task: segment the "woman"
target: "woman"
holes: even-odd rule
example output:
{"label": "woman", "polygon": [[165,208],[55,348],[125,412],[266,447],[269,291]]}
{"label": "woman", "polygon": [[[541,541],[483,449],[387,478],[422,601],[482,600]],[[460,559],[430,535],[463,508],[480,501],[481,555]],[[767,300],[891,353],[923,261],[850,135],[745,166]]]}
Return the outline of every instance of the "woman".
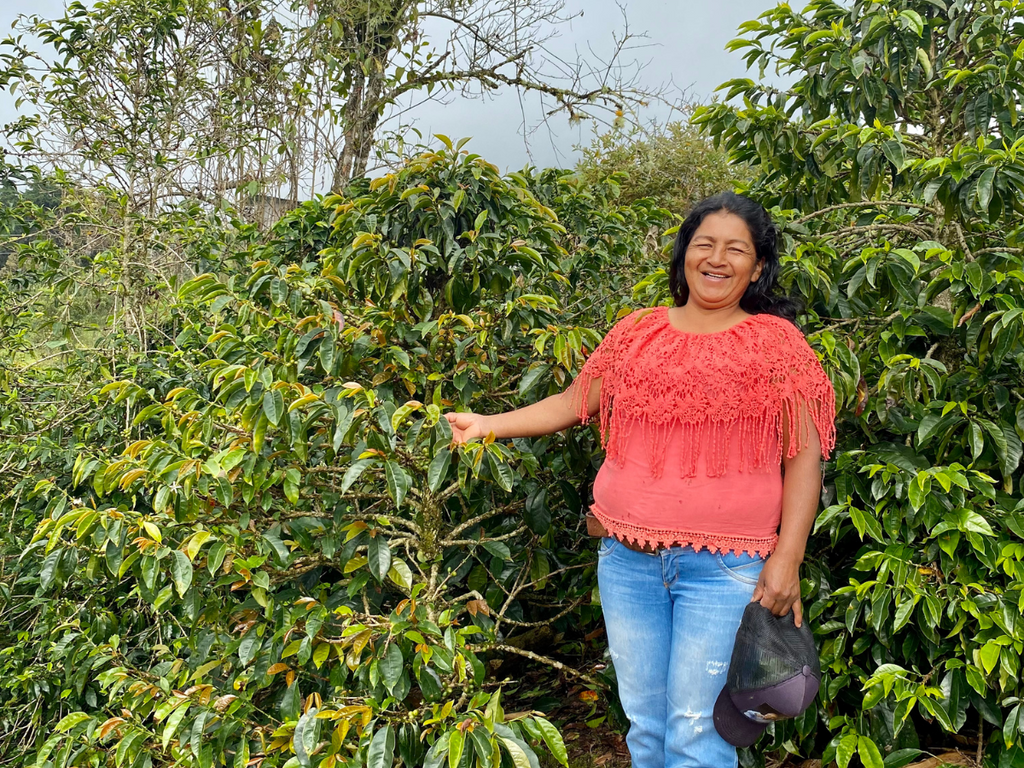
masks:
{"label": "woman", "polygon": [[776,228],[764,208],[746,197],[724,192],[699,203],[679,228],[670,269],[670,285],[676,306],[635,311],[618,322],[591,356],[568,391],[515,411],[493,415],[447,413],[457,442],[493,433],[498,438],[529,437],[552,433],[598,416],[607,457],[595,479],[592,511],[600,530],[598,577],[611,657],[616,670],[620,698],[631,725],[627,737],[634,768],[720,768],[737,765],[736,751],[716,733],[712,719],[713,704],[722,688],[742,610],[753,599],[781,616],[793,611],[796,624],[802,623],[799,570],[819,499],[822,462],[834,445],[834,392],[817,359],[795,324],[795,303],[774,293],[779,264]]}

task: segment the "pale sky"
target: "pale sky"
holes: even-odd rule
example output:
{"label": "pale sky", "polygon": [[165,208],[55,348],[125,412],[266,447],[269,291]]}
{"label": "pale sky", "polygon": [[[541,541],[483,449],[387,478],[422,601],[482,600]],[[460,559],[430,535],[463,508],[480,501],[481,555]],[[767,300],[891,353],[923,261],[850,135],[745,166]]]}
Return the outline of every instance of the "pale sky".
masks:
{"label": "pale sky", "polygon": [[[730,78],[750,76],[739,54],[723,50],[728,41],[737,36],[737,27],[775,5],[774,0],[729,0],[715,4],[700,0],[624,0],[631,33],[646,33],[649,39],[637,42],[647,47],[632,52],[629,56],[647,64],[641,77],[644,85],[653,88],[671,83],[686,89],[691,99],[709,101],[716,87]],[[467,147],[505,170],[514,170],[529,164],[540,166],[571,166],[575,159],[574,144],[589,143],[593,129],[587,122],[575,128],[560,116],[549,121],[549,126],[536,127],[544,115],[536,97],[524,96],[522,102],[515,92],[507,91],[483,101],[454,97],[449,104],[424,103],[411,114],[422,134],[444,133],[454,138],[472,136]],[[548,44],[561,58],[575,59],[575,50],[586,52],[588,46],[600,55],[611,50],[613,31],[622,32],[622,15],[615,0],[565,0],[568,15],[583,10],[583,16],[560,28],[559,37]],[[62,12],[65,0],[0,0],[0,36],[9,35],[11,24],[19,14],[30,13],[53,19]],[[17,115],[11,94],[0,92],[0,124],[7,123]],[[652,105],[645,118],[664,119],[669,110]],[[528,139],[523,136],[524,113]]]}

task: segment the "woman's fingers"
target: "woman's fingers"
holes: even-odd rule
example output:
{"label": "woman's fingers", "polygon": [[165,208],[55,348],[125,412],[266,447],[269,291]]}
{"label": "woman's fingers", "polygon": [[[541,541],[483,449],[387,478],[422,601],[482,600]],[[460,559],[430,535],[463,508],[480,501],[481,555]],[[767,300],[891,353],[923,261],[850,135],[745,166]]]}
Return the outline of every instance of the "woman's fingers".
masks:
{"label": "woman's fingers", "polygon": [[452,429],[452,436],[453,442],[460,444],[467,442],[467,438],[466,431],[472,421],[471,414],[465,413],[449,412],[444,414]]}
{"label": "woman's fingers", "polygon": [[802,607],[798,594],[791,594],[792,590],[778,589],[769,584],[762,572],[762,577],[758,581],[750,602],[757,602],[777,616],[783,616],[794,610],[794,617],[798,627],[802,621]]}
{"label": "woman's fingers", "polygon": [[762,606],[771,611],[774,615],[781,616],[780,609],[781,604],[778,599],[771,595],[766,593],[760,602]]}

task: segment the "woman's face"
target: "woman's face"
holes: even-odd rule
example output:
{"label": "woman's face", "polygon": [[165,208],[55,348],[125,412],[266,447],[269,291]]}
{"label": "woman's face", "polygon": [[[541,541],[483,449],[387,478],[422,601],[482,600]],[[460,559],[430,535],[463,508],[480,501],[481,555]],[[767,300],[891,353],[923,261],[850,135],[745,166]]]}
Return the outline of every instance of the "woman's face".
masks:
{"label": "woman's face", "polygon": [[685,253],[684,272],[689,291],[688,303],[692,302],[703,309],[727,309],[736,307],[749,285],[760,277],[763,264],[756,258],[756,252],[747,224],[739,217],[724,210],[706,216],[692,237]]}

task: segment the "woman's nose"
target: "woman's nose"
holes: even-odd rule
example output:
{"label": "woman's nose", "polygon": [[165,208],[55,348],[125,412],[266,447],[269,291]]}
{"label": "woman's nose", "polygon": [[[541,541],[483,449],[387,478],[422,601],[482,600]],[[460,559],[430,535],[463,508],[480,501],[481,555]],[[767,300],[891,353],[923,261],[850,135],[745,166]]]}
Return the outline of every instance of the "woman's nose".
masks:
{"label": "woman's nose", "polygon": [[708,259],[709,265],[723,265],[727,262],[726,255],[726,249],[721,246],[714,246]]}

